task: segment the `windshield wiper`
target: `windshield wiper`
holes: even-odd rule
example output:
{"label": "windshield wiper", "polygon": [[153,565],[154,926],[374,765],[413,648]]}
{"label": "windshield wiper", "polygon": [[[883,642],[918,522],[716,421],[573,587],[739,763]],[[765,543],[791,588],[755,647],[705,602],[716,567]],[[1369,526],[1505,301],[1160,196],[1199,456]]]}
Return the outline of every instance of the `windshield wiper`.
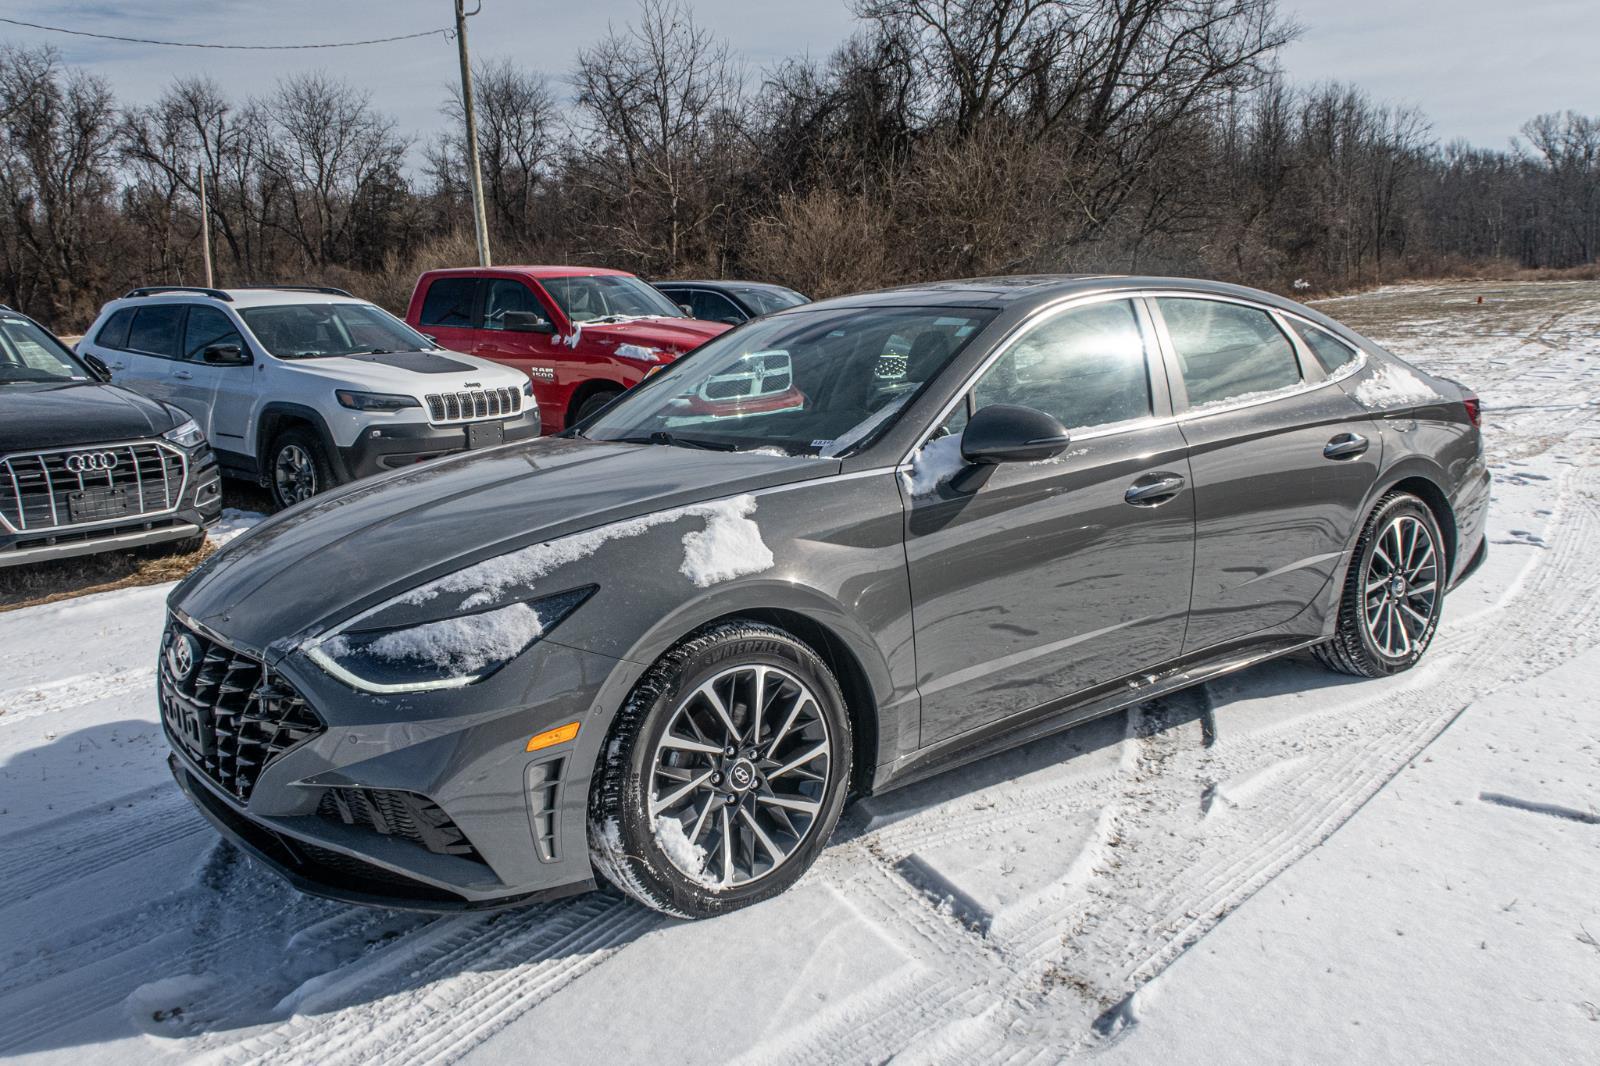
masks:
{"label": "windshield wiper", "polygon": [[619,438],[619,442],[628,443],[657,445],[716,451],[734,451],[737,447],[731,443],[678,436],[665,431],[654,431],[646,437],[631,437]]}

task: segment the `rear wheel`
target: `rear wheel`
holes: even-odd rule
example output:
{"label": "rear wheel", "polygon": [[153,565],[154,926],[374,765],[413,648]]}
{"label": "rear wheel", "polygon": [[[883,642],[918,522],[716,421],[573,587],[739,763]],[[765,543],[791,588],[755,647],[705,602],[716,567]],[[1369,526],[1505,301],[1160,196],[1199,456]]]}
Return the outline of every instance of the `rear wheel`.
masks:
{"label": "rear wheel", "polygon": [[851,731],[839,685],[815,652],[783,629],[735,621],[710,627],[674,648],[642,678],[614,724],[603,764],[595,775],[590,802],[590,844],[595,863],[606,879],[648,906],[681,917],[709,917],[777,895],[800,877],[826,845],[843,805],[851,762]]}
{"label": "rear wheel", "polygon": [[1448,575],[1441,532],[1433,513],[1423,501],[1407,492],[1394,492],[1383,498],[1369,517],[1358,542],[1342,596],[1337,630],[1333,639],[1315,648],[1316,657],[1329,668],[1358,676],[1379,677],[1407,670],[1420,660],[1434,636],[1442,609]]}
{"label": "rear wheel", "polygon": [[282,509],[303,501],[335,484],[335,477],[321,442],[312,430],[297,426],[279,433],[269,446],[267,460],[268,485],[277,508]]}

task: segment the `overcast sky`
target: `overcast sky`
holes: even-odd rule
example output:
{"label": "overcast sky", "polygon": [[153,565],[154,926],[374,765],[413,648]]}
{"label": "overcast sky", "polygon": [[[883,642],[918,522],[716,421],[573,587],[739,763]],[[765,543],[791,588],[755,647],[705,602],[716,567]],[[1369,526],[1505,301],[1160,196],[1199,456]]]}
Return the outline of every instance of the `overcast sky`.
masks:
{"label": "overcast sky", "polygon": [[[1600,114],[1600,0],[1282,0],[1284,10],[1304,26],[1304,35],[1282,56],[1285,68],[1296,83],[1333,79],[1355,82],[1378,98],[1421,108],[1441,141],[1460,137],[1485,147],[1504,147],[1526,119],[1541,112],[1570,109]],[[86,40],[0,24],[0,41],[58,46],[66,59],[105,76],[125,102],[149,102],[174,75],[209,74],[237,97],[270,91],[276,79],[291,71],[327,68],[370,90],[376,103],[413,134],[424,138],[439,127],[439,104],[457,71],[454,43],[438,37],[359,48],[288,52],[247,52],[186,49]],[[303,43],[394,35],[451,24],[452,0],[0,0],[0,15],[108,33],[220,43]],[[634,0],[483,0],[483,12],[468,24],[475,58],[509,57],[545,72],[562,88],[574,54],[636,11]],[[701,22],[724,35],[745,58],[753,76],[782,57],[807,52],[822,58],[852,31],[846,0],[698,0],[693,6]]]}

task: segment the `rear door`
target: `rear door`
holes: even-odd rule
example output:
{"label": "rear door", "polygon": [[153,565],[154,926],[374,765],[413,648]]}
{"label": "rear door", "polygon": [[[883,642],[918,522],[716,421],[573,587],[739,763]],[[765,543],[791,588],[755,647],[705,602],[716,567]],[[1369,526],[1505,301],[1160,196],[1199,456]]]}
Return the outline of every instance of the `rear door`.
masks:
{"label": "rear door", "polygon": [[1151,299],[1163,337],[1179,422],[1190,449],[1196,528],[1194,591],[1186,653],[1279,629],[1292,634],[1321,620],[1301,616],[1333,579],[1380,465],[1380,437],[1363,409],[1338,388],[1294,336],[1286,318],[1274,310],[1242,301],[1174,294]]}
{"label": "rear door", "polygon": [[248,442],[252,440],[256,365],[216,365],[205,362],[204,353],[207,348],[220,345],[236,345],[249,354],[252,350],[229,316],[218,308],[206,305],[195,305],[190,308],[185,326],[182,362],[175,374],[174,399],[194,416],[214,448],[243,455],[253,451]]}
{"label": "rear door", "polygon": [[474,277],[441,276],[432,279],[424,295],[417,326],[420,331],[434,338],[441,347],[469,354],[481,354],[476,350],[478,339],[474,327],[478,319],[481,280]]}
{"label": "rear door", "polygon": [[[935,437],[918,452],[903,486],[907,500],[907,551],[914,606],[916,660],[923,707],[921,742],[926,746],[1174,658],[1182,647],[1192,578],[1194,524],[1185,443],[1172,419],[1152,325],[1140,300],[1119,298],[1074,304],[1028,326],[999,355]],[[959,467],[959,436],[970,412],[992,403],[1021,404],[1054,414],[1074,436],[1063,456],[1041,463],[999,465],[977,487],[958,488],[948,476]]]}
{"label": "rear door", "polygon": [[145,304],[136,308],[130,323],[126,343],[118,361],[125,364],[125,370],[113,373],[113,380],[148,396],[174,403],[195,418],[195,414],[179,400],[177,390],[182,331],[188,305],[179,303],[162,302]]}

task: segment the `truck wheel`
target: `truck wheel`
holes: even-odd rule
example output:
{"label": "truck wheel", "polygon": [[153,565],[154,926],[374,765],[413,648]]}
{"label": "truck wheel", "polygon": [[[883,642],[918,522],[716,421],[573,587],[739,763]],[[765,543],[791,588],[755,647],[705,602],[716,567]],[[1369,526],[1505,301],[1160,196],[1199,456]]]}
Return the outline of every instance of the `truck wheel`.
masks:
{"label": "truck wheel", "polygon": [[314,432],[305,427],[292,427],[276,435],[268,449],[266,469],[268,485],[277,509],[283,509],[310,498],[317,493],[333,486],[336,481],[322,444]]}
{"label": "truck wheel", "polygon": [[594,392],[579,405],[571,424],[580,423],[604,407],[621,394],[622,390],[614,389],[607,389]]}

